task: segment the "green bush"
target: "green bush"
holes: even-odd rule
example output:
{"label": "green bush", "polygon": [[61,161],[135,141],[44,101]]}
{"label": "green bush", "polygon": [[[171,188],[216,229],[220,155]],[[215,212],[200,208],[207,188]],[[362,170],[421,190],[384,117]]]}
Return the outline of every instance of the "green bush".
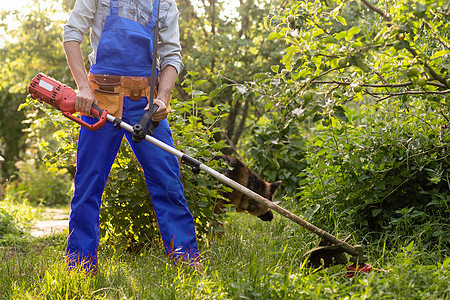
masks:
{"label": "green bush", "polygon": [[260,175],[262,179],[269,182],[282,181],[282,186],[277,191],[277,199],[284,197],[294,197],[301,183],[302,177],[297,175],[302,173],[306,166],[305,157],[306,139],[303,137],[301,124],[291,120],[286,122],[276,114],[269,114],[269,118],[262,118],[252,129],[251,137],[245,148],[245,157],[249,162],[250,168]]}
{"label": "green bush", "polygon": [[16,165],[18,171],[16,176],[10,179],[6,186],[4,198],[17,203],[22,203],[25,199],[32,205],[43,205],[48,206],[65,205],[70,202],[70,192],[72,181],[72,177],[66,168],[58,168],[48,162],[39,162],[33,159],[25,161],[19,161]]}
{"label": "green bush", "polygon": [[314,221],[330,228],[337,225],[345,230],[352,229],[375,240],[385,234],[407,238],[419,237],[424,244],[450,246],[450,231],[448,220],[450,216],[449,202],[450,198],[449,185],[450,156],[447,119],[443,111],[439,112],[439,103],[430,107],[430,103],[416,100],[409,106],[399,100],[369,108],[361,107],[360,114],[347,108],[348,122],[341,122],[334,118],[328,127],[318,126],[318,133],[310,143],[307,156],[308,167],[304,173],[305,179],[298,195],[308,204],[321,206],[314,215]]}
{"label": "green bush", "polygon": [[23,232],[16,226],[16,225],[13,217],[3,209],[1,207],[0,209],[0,243],[6,238],[13,235],[16,235]]}
{"label": "green bush", "polygon": [[29,205],[27,201],[19,204],[10,202],[6,199],[0,202],[0,244],[6,244],[13,243],[29,235],[27,233],[30,228],[37,215],[37,210]]}

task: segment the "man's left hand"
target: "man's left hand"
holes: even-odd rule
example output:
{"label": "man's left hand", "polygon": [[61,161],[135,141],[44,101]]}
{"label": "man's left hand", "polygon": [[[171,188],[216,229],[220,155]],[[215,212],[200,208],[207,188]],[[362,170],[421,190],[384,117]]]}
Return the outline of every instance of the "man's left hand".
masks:
{"label": "man's left hand", "polygon": [[[168,114],[168,110],[163,100],[157,98],[152,102],[155,104],[159,107],[152,117],[152,120],[156,122],[162,121],[163,120],[167,118]],[[144,110],[149,110],[149,104],[148,103]]]}

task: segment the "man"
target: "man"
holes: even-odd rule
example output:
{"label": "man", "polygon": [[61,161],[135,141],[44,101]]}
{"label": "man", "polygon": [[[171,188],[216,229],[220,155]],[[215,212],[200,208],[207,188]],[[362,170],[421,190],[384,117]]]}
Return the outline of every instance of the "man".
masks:
{"label": "man", "polygon": [[[152,136],[172,146],[173,142],[167,119],[170,97],[177,75],[182,70],[178,26],[178,11],[174,0],[77,0],[64,31],[63,41],[68,63],[77,84],[76,110],[83,114],[82,119],[93,124],[96,120],[89,116],[91,105],[95,103],[131,125],[137,124],[149,107],[154,37],[154,26],[159,24],[158,45],[160,78],[157,95],[154,102],[158,107],[151,120],[160,123]],[[116,156],[124,133],[143,169],[146,181],[151,197],[161,235],[167,254],[176,260],[181,259],[195,265],[199,265],[199,256],[193,218],[187,206],[181,182],[178,161],[176,157],[146,141],[134,143],[129,133],[115,127],[108,121],[105,126],[94,132],[81,127],[77,150],[77,169],[75,177],[75,191],[71,203],[67,256],[70,267],[80,265],[95,272],[97,267],[97,255],[99,240],[99,216],[102,194],[112,165]],[[89,30],[91,43],[93,50],[89,57],[91,69],[87,76],[80,46]]]}

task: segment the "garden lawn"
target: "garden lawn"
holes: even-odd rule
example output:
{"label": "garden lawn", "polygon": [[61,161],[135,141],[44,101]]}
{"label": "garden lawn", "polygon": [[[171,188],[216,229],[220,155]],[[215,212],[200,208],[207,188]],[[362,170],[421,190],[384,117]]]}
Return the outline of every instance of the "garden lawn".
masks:
{"label": "garden lawn", "polygon": [[450,295],[450,258],[445,250],[426,251],[415,241],[403,246],[400,238],[395,244],[397,249],[389,249],[382,245],[364,246],[372,264],[378,270],[352,278],[345,277],[345,266],[338,266],[313,272],[304,266],[303,254],[318,242],[318,238],[277,214],[272,222],[263,222],[256,218],[245,214],[231,214],[226,217],[225,234],[220,238],[201,243],[202,258],[204,266],[203,275],[184,264],[174,266],[166,257],[161,247],[146,247],[138,253],[125,253],[119,249],[100,245],[99,272],[94,278],[81,272],[68,273],[64,258],[67,232],[44,238],[29,238],[5,245],[0,249],[0,299],[366,299],[448,299]]}

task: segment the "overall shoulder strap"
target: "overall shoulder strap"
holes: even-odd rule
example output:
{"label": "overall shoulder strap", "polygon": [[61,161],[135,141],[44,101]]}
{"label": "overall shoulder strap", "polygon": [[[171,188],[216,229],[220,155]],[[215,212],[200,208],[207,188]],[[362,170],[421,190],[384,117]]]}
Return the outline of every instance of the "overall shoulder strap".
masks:
{"label": "overall shoulder strap", "polygon": [[155,0],[154,3],[151,17],[149,22],[147,26],[148,27],[151,29],[155,28],[154,27],[157,23],[159,16],[159,4],[160,0]]}
{"label": "overall shoulder strap", "polygon": [[110,0],[110,14],[113,15],[118,15],[118,0]]}
{"label": "overall shoulder strap", "polygon": [[[143,140],[147,134],[151,136],[153,132],[158,126],[158,122],[152,122],[152,117],[154,113],[158,110],[158,106],[155,104],[153,104],[153,100],[155,91],[157,72],[156,67],[157,61],[158,33],[159,4],[159,0],[155,0],[152,17],[148,27],[152,29],[154,25],[153,47],[152,60],[151,80],[151,84],[150,93],[148,97],[149,105],[149,109],[141,118],[138,124],[134,124],[133,128],[132,141],[136,143]],[[154,22],[153,26],[149,27],[151,22]]]}

